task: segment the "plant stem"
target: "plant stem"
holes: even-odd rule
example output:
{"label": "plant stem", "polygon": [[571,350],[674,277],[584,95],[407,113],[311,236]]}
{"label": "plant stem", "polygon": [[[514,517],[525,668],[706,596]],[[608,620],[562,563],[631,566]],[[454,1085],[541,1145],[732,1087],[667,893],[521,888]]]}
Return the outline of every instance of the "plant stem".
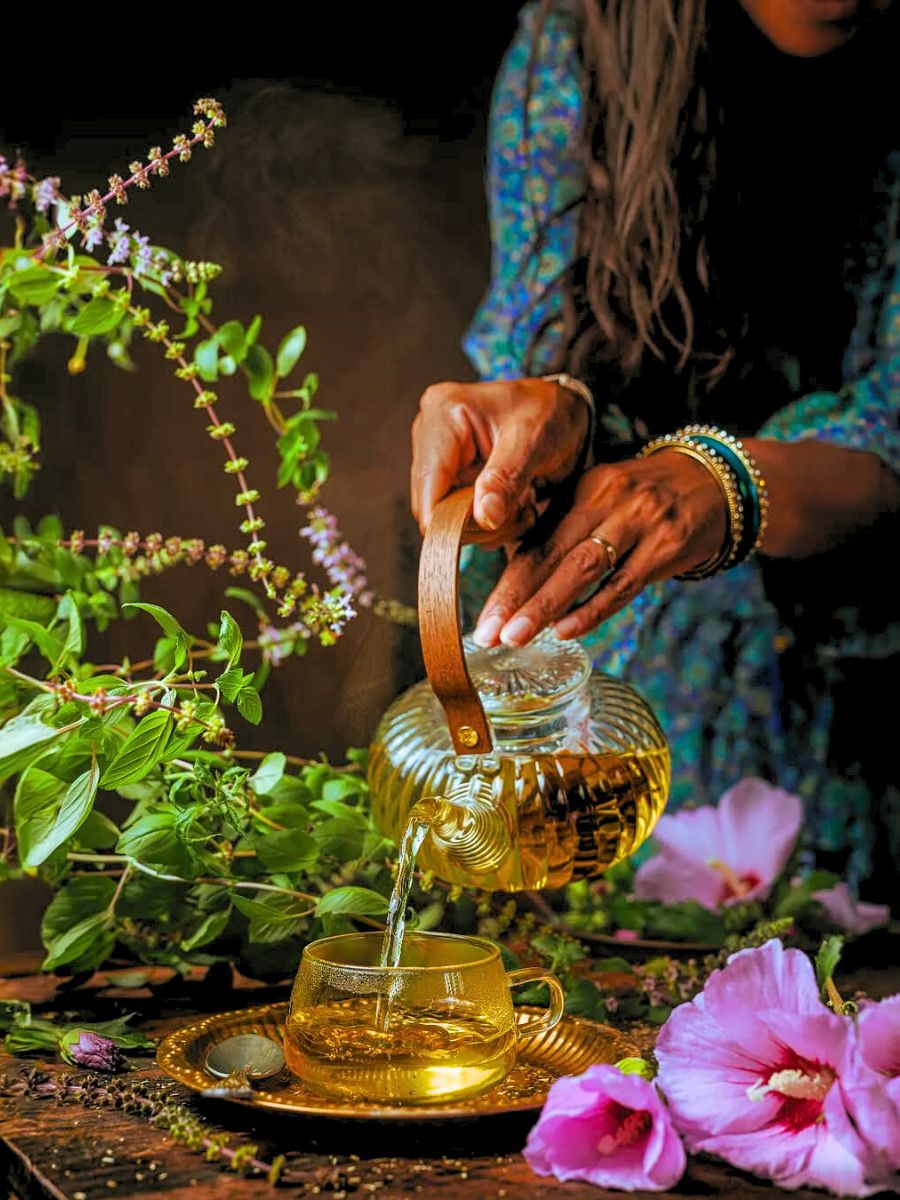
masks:
{"label": "plant stem", "polygon": [[123,863],[136,870],[159,880],[192,886],[199,884],[205,884],[235,890],[257,890],[286,895],[313,903],[313,907],[307,912],[296,914],[297,918],[313,915],[319,897],[311,894],[260,882],[247,880],[233,880],[216,877],[200,876],[190,879],[157,871],[124,855],[110,854],[93,854],[77,852],[69,852],[66,857],[72,862]]}

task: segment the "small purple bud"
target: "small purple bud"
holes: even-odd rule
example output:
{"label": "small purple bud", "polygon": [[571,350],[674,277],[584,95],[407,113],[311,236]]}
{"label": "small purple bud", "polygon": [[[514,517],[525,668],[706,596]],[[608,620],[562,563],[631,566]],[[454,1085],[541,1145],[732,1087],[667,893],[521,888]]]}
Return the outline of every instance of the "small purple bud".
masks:
{"label": "small purple bud", "polygon": [[113,1040],[88,1030],[74,1029],[64,1035],[60,1043],[60,1050],[64,1060],[74,1065],[96,1070],[111,1071],[119,1071],[125,1064],[125,1058],[122,1050]]}

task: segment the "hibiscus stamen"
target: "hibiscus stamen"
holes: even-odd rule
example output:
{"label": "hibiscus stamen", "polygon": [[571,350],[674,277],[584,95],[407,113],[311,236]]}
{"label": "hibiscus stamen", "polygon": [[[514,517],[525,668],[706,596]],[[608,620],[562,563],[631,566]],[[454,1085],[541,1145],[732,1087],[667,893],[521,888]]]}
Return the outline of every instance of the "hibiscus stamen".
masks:
{"label": "hibiscus stamen", "polygon": [[597,1144],[597,1151],[604,1156],[610,1156],[620,1149],[632,1145],[643,1137],[649,1130],[652,1124],[652,1118],[650,1113],[644,1110],[633,1110],[621,1123],[614,1134],[607,1134],[602,1137]]}
{"label": "hibiscus stamen", "polygon": [[834,1071],[826,1067],[809,1073],[797,1068],[781,1070],[772,1074],[767,1081],[761,1078],[747,1088],[746,1095],[752,1101],[762,1101],[769,1093],[776,1093],[788,1099],[813,1100],[822,1103],[835,1079]]}
{"label": "hibiscus stamen", "polygon": [[722,876],[727,888],[727,895],[740,898],[746,895],[760,881],[755,876],[738,876],[735,870],[728,864],[718,859],[710,859],[706,864]]}

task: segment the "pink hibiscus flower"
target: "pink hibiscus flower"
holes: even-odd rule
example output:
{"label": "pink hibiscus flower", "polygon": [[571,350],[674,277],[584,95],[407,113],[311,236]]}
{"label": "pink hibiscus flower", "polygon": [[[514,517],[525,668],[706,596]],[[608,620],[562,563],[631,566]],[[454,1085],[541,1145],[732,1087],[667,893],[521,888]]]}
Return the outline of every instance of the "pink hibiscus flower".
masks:
{"label": "pink hibiscus flower", "polygon": [[861,934],[886,924],[890,918],[890,910],[888,906],[856,901],[846,883],[842,882],[829,889],[822,890],[812,893],[812,898],[821,904],[830,922],[839,928],[853,934]]}
{"label": "pink hibiscus flower", "polygon": [[660,851],[637,869],[633,888],[637,897],[671,903],[693,900],[713,911],[740,901],[764,900],[785,867],[799,835],[803,812],[800,798],[757,779],[745,779],[723,795],[717,807],[709,806],[661,816],[653,834]]}
{"label": "pink hibiscus flower", "polygon": [[887,1181],[884,1185],[900,1192],[900,1049],[900,994],[877,1003],[863,1002],[858,1020],[859,1054],[872,1073],[871,1077],[854,1081],[847,1088],[849,1107],[857,1132],[877,1156],[879,1168],[875,1173]]}
{"label": "pink hibiscus flower", "polygon": [[562,1077],[553,1084],[538,1122],[530,1132],[523,1155],[533,1170],[540,1175],[552,1175],[561,1181],[584,1180],[599,1186],[627,1190],[667,1190],[681,1178],[685,1168],[685,1153],[666,1108],[655,1087],[638,1074],[626,1075],[610,1065],[595,1065],[579,1076]]}
{"label": "pink hibiscus flower", "polygon": [[676,1009],[660,1032],[655,1052],[660,1066],[658,1081],[668,1100],[676,1128],[683,1134],[689,1152],[707,1152],[788,1189],[807,1185],[824,1187],[841,1195],[867,1196],[887,1185],[878,1151],[860,1137],[847,1110],[852,1090],[872,1080],[872,1071],[859,1056],[856,1030],[852,1020],[832,1013],[821,1002],[810,960],[798,950],[787,950],[775,939],[760,948],[737,952],[724,968],[712,973],[701,995]]}

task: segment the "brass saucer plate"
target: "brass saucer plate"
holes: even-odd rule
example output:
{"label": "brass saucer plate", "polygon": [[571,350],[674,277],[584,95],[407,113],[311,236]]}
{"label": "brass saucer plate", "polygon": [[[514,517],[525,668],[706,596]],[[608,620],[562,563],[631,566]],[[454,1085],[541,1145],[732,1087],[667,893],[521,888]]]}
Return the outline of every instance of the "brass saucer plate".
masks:
{"label": "brass saucer plate", "polygon": [[[380,1105],[315,1095],[285,1071],[255,1089],[252,1099],[229,1101],[254,1108],[307,1116],[390,1121],[444,1120],[540,1110],[552,1083],[561,1075],[579,1074],[594,1063],[612,1063],[639,1052],[629,1039],[612,1028],[583,1018],[564,1016],[555,1029],[523,1041],[515,1067],[499,1085],[475,1097],[446,1104],[410,1105]],[[211,1048],[228,1037],[255,1032],[282,1042],[288,1004],[278,1003],[210,1016],[186,1026],[167,1036],[158,1047],[157,1064],[166,1075],[199,1093],[213,1081],[202,1067]],[[516,1010],[518,1022],[544,1010],[523,1006]]]}

